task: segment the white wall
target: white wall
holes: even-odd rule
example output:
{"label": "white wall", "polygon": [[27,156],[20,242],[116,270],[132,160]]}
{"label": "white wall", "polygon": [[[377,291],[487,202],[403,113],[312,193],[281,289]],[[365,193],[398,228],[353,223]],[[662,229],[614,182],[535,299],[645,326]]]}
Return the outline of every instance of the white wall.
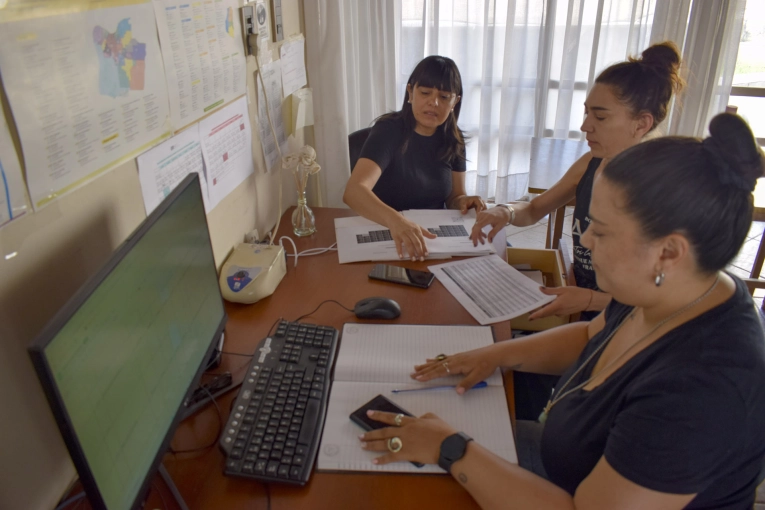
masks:
{"label": "white wall", "polygon": [[[48,509],[53,507],[76,474],[30,362],[26,350],[27,346],[54,314],[101,265],[111,253],[145,217],[136,164],[133,160],[116,168],[83,187],[56,201],[39,212],[22,217],[0,230],[0,474],[0,509]],[[258,137],[254,132],[252,148],[256,171],[208,215],[216,263],[219,267],[235,244],[241,241],[245,232],[257,228],[262,235],[273,226],[281,211],[277,211],[278,175],[267,175]],[[282,0],[284,31],[287,37],[301,32],[302,3],[298,0]],[[247,77],[252,129],[257,132],[254,82],[256,66],[254,57],[247,57]],[[284,176],[284,208],[295,203],[294,185]],[[311,127],[291,142],[298,146],[313,139]],[[5,117],[15,136],[12,116],[4,100]],[[273,45],[273,57],[278,59],[278,47]],[[6,261],[5,256],[14,252],[18,254]]]}

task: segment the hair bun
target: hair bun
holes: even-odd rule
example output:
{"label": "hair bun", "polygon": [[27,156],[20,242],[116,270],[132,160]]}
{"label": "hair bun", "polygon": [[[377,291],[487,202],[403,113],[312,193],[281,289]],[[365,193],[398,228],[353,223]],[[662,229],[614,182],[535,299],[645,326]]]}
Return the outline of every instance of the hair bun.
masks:
{"label": "hair bun", "polygon": [[720,156],[726,163],[720,171],[736,174],[728,176],[720,175],[722,182],[729,181],[740,182],[751,191],[756,186],[756,180],[765,173],[765,157],[760,149],[748,124],[738,115],[727,113],[723,113],[715,116],[709,124],[710,137],[703,144],[707,146],[707,141],[712,141]]}
{"label": "hair bun", "polygon": [[677,74],[681,60],[677,46],[671,41],[664,42],[655,44],[649,47],[642,52],[640,61],[644,64],[664,70],[670,74]]}

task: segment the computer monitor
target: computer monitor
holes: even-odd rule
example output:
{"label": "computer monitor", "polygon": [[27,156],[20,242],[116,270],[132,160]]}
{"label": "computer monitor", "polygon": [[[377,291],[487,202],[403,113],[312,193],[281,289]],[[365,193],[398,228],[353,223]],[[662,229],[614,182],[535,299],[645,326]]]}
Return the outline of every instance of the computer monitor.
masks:
{"label": "computer monitor", "polygon": [[28,350],[82,483],[93,507],[114,510],[140,507],[184,410],[184,402],[197,384],[226,321],[198,177],[196,173],[186,178],[147,218],[116,251],[100,271],[84,285],[43,330]]}

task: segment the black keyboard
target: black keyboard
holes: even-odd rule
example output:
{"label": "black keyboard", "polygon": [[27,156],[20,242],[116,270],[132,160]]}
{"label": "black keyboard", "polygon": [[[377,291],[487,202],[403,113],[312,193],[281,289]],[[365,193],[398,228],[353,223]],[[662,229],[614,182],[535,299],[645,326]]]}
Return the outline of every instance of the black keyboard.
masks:
{"label": "black keyboard", "polygon": [[224,474],[245,477],[267,482],[277,482],[304,485],[309,480],[318,450],[329,397],[331,371],[338,347],[338,331],[331,327],[281,321],[274,335],[264,339],[256,350],[218,445],[227,456]]}

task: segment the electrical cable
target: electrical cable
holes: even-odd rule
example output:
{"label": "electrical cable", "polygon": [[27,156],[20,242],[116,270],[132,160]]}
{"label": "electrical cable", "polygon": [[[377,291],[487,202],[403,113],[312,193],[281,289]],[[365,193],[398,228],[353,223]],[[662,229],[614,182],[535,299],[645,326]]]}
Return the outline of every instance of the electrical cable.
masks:
{"label": "electrical cable", "polygon": [[329,251],[337,251],[336,247],[337,243],[333,243],[330,247],[324,248],[323,247],[311,248],[298,253],[296,246],[294,242],[290,237],[286,236],[279,237],[279,245],[284,247],[283,242],[284,238],[292,244],[294,252],[293,254],[287,254],[285,249],[285,253],[287,257],[295,257],[293,267],[296,267],[300,256],[310,256],[323,254]]}
{"label": "electrical cable", "polygon": [[67,506],[76,501],[83,499],[86,495],[84,491],[83,491],[71,497],[64,501],[56,507],[55,506],[55,510],[62,510],[66,508]]}
{"label": "electrical cable", "polygon": [[166,510],[170,507],[168,507],[163,494],[162,493],[159,489],[155,482],[152,482],[151,486],[158,494],[162,502],[163,510]]}
{"label": "electrical cable", "polygon": [[331,302],[336,304],[342,308],[348,311],[353,313],[355,311],[346,307],[342,304],[335,300],[326,300],[322,302],[312,311],[297,318],[294,322],[298,322],[302,319],[311,315],[317,311],[320,307],[327,303]]}
{"label": "electrical cable", "polygon": [[272,245],[274,244],[273,240],[280,224],[282,203],[282,186],[281,164],[283,156],[281,152],[277,135],[271,119],[270,112],[269,103],[265,85],[262,75],[262,70],[258,56],[259,48],[257,43],[259,39],[256,35],[256,50],[254,53],[258,70],[258,75],[263,91],[263,96],[266,104],[265,107],[266,114],[270,128],[274,138],[274,142],[279,156],[278,183],[279,181],[278,206],[278,210],[279,212],[276,224],[270,234],[269,244]]}
{"label": "electrical cable", "polygon": [[200,451],[208,450],[216,444],[220,435],[223,431],[225,425],[224,424],[220,407],[212,394],[206,386],[200,387],[206,391],[217,411],[219,426],[214,439],[210,444],[200,447],[182,450],[175,450],[170,447],[170,452],[174,454],[194,453]]}

